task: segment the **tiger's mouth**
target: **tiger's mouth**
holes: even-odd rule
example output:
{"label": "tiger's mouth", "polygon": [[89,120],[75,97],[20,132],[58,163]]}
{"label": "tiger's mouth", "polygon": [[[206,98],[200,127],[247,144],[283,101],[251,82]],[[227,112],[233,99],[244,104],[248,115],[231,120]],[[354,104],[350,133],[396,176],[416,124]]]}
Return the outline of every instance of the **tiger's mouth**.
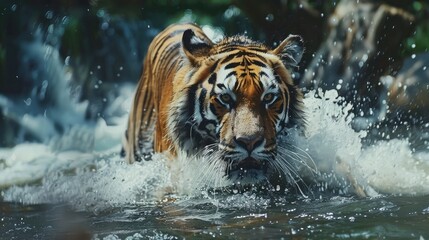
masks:
{"label": "tiger's mouth", "polygon": [[236,164],[236,168],[239,169],[248,170],[252,169],[257,170],[262,170],[263,166],[265,165],[263,161],[259,161],[251,157],[248,157],[240,161]]}
{"label": "tiger's mouth", "polygon": [[259,160],[252,157],[247,157],[234,163],[233,160],[228,160],[228,166],[226,170],[226,174],[228,178],[232,180],[236,180],[244,182],[256,182],[266,178],[267,166],[267,160]]}

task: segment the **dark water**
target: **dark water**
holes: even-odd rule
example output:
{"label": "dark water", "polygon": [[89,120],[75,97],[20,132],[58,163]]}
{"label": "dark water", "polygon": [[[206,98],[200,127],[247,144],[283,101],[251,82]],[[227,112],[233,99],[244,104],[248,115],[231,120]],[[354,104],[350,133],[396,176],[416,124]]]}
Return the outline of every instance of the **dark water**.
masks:
{"label": "dark water", "polygon": [[403,197],[397,196],[359,199],[354,197],[325,196],[315,199],[307,199],[295,196],[263,196],[253,193],[240,193],[229,195],[185,199],[167,200],[151,204],[138,204],[116,207],[96,213],[90,211],[74,212],[64,205],[23,205],[15,203],[2,203],[0,217],[1,239],[45,239],[56,238],[61,239],[72,236],[80,238],[88,233],[95,239],[206,239],[210,238],[225,239],[366,239],[429,239],[429,197]]}

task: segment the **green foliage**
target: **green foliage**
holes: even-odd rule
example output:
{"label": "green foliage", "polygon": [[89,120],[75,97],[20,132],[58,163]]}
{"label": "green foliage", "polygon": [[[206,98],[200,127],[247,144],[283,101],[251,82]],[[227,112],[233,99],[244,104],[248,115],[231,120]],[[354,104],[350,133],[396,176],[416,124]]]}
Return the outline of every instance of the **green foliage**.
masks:
{"label": "green foliage", "polygon": [[424,0],[419,0],[417,1],[413,1],[413,3],[406,6],[407,10],[411,12],[415,16],[416,27],[413,35],[406,39],[402,53],[406,57],[410,56],[410,55],[424,52],[428,52],[429,48],[429,2]]}
{"label": "green foliage", "polygon": [[413,35],[407,39],[406,38],[406,43],[404,47],[403,54],[405,56],[410,56],[408,55],[424,52],[428,52],[429,48],[429,23],[428,22],[424,23],[418,24],[415,31]]}
{"label": "green foliage", "polygon": [[231,4],[231,0],[213,0],[205,1],[203,5],[201,1],[195,0],[188,0],[184,1],[172,0],[149,0],[145,1],[133,0],[122,1],[102,0],[93,5],[95,10],[103,9],[114,15],[120,15],[127,18],[150,19],[157,20],[161,22],[172,19],[175,19],[186,11],[189,10],[203,13],[207,16],[216,15],[221,11],[223,11]]}
{"label": "green foliage", "polygon": [[81,21],[77,18],[73,17],[69,19],[68,23],[65,27],[64,34],[62,40],[62,45],[66,47],[68,50],[68,54],[75,56],[79,56],[82,48],[80,45],[81,42],[80,39],[83,35],[81,27],[82,26]]}

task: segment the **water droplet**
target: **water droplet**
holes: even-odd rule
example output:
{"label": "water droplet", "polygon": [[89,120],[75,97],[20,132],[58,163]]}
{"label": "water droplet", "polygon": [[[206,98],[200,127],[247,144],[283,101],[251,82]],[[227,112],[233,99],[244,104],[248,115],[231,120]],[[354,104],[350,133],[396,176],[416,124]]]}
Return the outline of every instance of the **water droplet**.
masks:
{"label": "water droplet", "polygon": [[101,9],[97,11],[96,15],[101,18],[105,16],[106,13],[105,10]]}
{"label": "water droplet", "polygon": [[412,54],[411,57],[413,59],[415,59],[416,55],[417,54]]}
{"label": "water droplet", "polygon": [[47,29],[48,33],[53,33],[54,31],[54,25],[52,24],[48,26],[48,31]]}
{"label": "water droplet", "polygon": [[234,16],[238,16],[240,13],[240,9],[236,7],[232,6],[228,8],[224,13],[224,18],[228,19],[234,17]]}
{"label": "water droplet", "polygon": [[411,47],[412,48],[414,49],[416,46],[415,44],[412,44]]}
{"label": "water droplet", "polygon": [[45,80],[42,82],[42,86],[40,90],[39,97],[40,99],[44,99],[46,95],[47,89],[47,88],[49,84],[47,80]]}
{"label": "water droplet", "polygon": [[271,14],[268,14],[265,18],[265,20],[270,22],[274,20],[274,15],[270,13]]}
{"label": "water droplet", "polygon": [[62,24],[68,24],[69,20],[67,16],[64,16],[62,19]]}
{"label": "water droplet", "polygon": [[108,29],[109,25],[108,22],[103,22],[101,25],[101,29],[104,30]]}
{"label": "water droplet", "polygon": [[14,11],[12,12],[16,11],[17,7],[16,3],[15,5],[14,3],[11,7],[11,11]]}
{"label": "water droplet", "polygon": [[47,11],[45,14],[46,19],[52,19],[53,17],[53,12],[51,11]]}
{"label": "water droplet", "polygon": [[67,56],[65,59],[65,65],[70,65],[70,56]]}
{"label": "water droplet", "polygon": [[30,106],[32,102],[32,99],[30,98],[26,98],[28,99],[24,100],[24,103],[28,106]]}
{"label": "water droplet", "polygon": [[99,65],[98,64],[97,69],[101,69],[101,66]]}

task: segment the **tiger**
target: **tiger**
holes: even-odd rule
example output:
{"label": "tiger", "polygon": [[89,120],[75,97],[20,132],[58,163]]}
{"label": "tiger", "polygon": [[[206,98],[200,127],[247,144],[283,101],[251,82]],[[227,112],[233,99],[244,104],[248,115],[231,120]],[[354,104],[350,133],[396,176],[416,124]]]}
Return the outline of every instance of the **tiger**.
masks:
{"label": "tiger", "polygon": [[[290,35],[281,42],[274,49],[243,35],[228,36],[215,43],[211,41],[198,25],[190,23],[171,25],[157,35],[150,44],[143,65],[143,69],[130,111],[123,147],[123,155],[128,163],[145,160],[151,152],[168,154],[172,160],[180,152],[196,156],[205,153],[209,150],[220,157],[216,160],[224,163],[224,175],[231,179],[246,180],[251,182],[266,178],[278,170],[277,157],[277,138],[283,134],[285,130],[294,127],[304,127],[305,123],[303,112],[303,94],[292,79],[293,70],[297,67],[302,57],[304,49],[303,39],[297,35]],[[150,152],[144,152],[149,144]]]}

